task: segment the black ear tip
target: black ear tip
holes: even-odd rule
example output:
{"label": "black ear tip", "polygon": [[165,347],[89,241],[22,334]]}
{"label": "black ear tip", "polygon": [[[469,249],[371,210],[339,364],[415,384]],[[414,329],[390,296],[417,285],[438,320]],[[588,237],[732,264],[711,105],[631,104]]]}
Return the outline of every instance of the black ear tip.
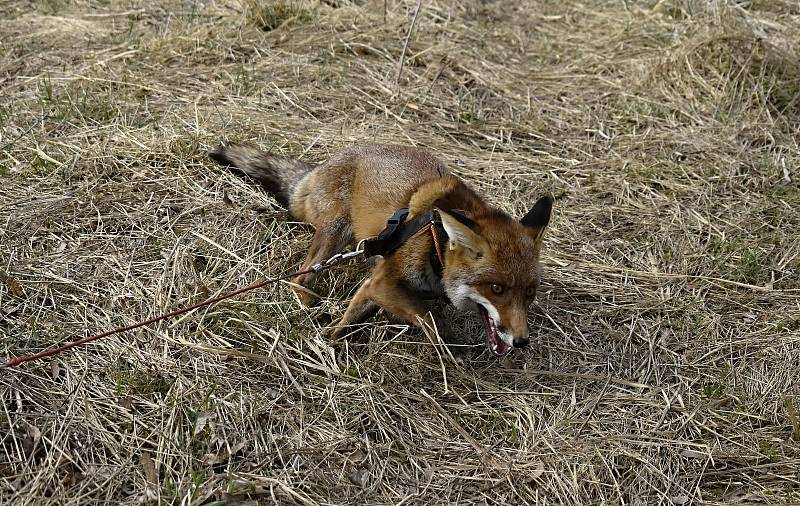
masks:
{"label": "black ear tip", "polygon": [[546,217],[548,220],[553,206],[554,200],[551,195],[544,195],[538,199],[529,214],[539,214],[542,218]]}
{"label": "black ear tip", "polygon": [[544,228],[549,222],[554,199],[549,195],[545,195],[540,197],[535,204],[526,215],[522,218],[521,223],[526,226],[538,228]]}

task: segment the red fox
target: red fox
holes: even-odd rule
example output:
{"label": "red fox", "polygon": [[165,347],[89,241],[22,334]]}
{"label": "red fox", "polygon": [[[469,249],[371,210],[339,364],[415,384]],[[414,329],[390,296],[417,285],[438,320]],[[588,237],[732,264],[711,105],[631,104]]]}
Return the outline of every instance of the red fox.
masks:
{"label": "red fox", "polygon": [[[442,238],[442,265],[438,266],[435,239],[431,234],[415,234],[394,252],[379,259],[355,295],[332,334],[337,339],[347,334],[347,326],[362,322],[382,308],[414,325],[434,324],[446,342],[452,337],[447,326],[438,314],[430,312],[426,301],[430,296],[447,298],[458,310],[479,312],[487,332],[488,349],[496,356],[502,356],[512,349],[526,346],[529,341],[527,311],[540,283],[540,255],[543,233],[550,220],[553,200],[548,196],[541,197],[519,222],[500,209],[491,206],[428,152],[420,148],[392,145],[356,145],[333,155],[328,161],[316,166],[294,159],[271,155],[248,146],[221,147],[209,153],[210,158],[223,165],[236,168],[260,182],[295,219],[312,224],[316,230],[302,270],[321,262],[358,241],[376,236],[386,227],[387,219],[399,209],[408,208],[408,220],[436,208],[446,237]],[[313,302],[312,288],[316,273],[297,276],[294,280],[298,297],[305,305]]]}

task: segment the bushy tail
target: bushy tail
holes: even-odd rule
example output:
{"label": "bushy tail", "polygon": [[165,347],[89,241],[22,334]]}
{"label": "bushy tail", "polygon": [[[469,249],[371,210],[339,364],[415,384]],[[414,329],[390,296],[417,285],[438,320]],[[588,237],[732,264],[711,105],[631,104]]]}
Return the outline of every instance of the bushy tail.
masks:
{"label": "bushy tail", "polygon": [[222,146],[209,152],[209,157],[221,165],[237,169],[260,182],[276,199],[284,207],[289,208],[291,204],[291,197],[295,188],[306,174],[313,170],[314,166],[305,162],[287,157],[271,155],[251,146],[241,145],[235,145],[226,147]]}

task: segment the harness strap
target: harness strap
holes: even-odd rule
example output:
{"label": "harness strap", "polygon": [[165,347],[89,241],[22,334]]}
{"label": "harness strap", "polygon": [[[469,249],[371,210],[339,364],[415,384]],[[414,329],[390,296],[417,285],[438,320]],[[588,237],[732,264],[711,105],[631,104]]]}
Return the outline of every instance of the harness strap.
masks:
{"label": "harness strap", "polygon": [[[390,255],[398,249],[409,239],[421,231],[430,229],[433,241],[433,247],[430,254],[430,262],[436,277],[441,278],[443,274],[444,258],[445,251],[442,247],[442,243],[447,241],[447,234],[444,228],[436,210],[427,212],[416,217],[408,222],[404,222],[410,212],[406,207],[395,212],[388,220],[386,228],[375,238],[365,240],[363,247],[366,258],[379,255],[386,257]],[[461,211],[450,211],[453,216],[467,224],[475,224]]]}
{"label": "harness strap", "polygon": [[364,250],[366,257],[380,255],[385,257],[391,254],[401,247],[405,242],[433,221],[433,212],[428,212],[420,215],[408,222],[404,222],[409,212],[406,207],[395,212],[388,220],[386,228],[376,237],[365,241],[364,246]]}

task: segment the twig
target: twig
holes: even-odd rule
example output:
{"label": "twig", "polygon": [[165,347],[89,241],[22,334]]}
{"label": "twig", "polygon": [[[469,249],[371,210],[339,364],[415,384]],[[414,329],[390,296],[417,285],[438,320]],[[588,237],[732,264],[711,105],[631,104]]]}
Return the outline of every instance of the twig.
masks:
{"label": "twig", "polygon": [[418,0],[418,1],[412,20],[409,30],[406,37],[403,49],[401,55],[397,74],[396,79],[396,85],[399,86],[400,78],[403,70],[405,58],[412,33],[415,26],[416,22],[421,6],[422,0]]}

